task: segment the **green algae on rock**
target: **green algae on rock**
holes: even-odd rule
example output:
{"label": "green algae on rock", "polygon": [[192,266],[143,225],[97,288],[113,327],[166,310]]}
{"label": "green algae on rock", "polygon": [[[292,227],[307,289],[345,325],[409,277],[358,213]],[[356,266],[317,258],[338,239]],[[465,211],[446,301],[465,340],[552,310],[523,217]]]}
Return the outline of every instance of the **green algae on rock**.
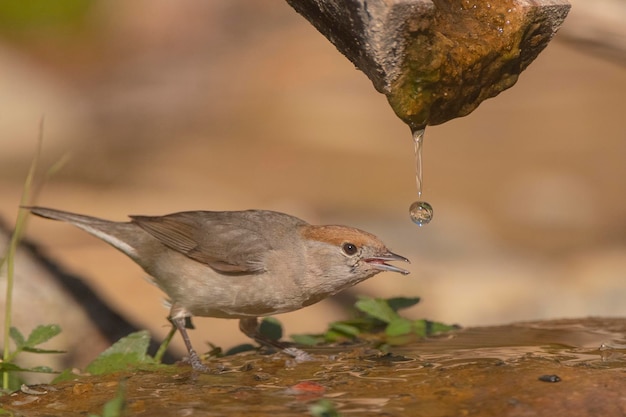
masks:
{"label": "green algae on rock", "polygon": [[488,2],[463,0],[435,0],[432,14],[418,24],[409,25],[404,66],[400,76],[391,86],[386,95],[395,113],[414,129],[443,123],[451,119],[469,114],[484,100],[494,96],[515,84],[519,75],[539,53],[540,48],[529,53],[531,44],[546,46],[553,33],[545,30],[539,17],[531,11],[528,2],[513,0],[501,0]]}
{"label": "green algae on rock", "polygon": [[376,89],[386,95],[395,113],[414,130],[469,114],[483,101],[514,85],[519,75],[547,45],[565,19],[570,7],[566,0],[376,0],[372,1],[358,0],[286,0],[305,17],[348,58],[371,79]]}

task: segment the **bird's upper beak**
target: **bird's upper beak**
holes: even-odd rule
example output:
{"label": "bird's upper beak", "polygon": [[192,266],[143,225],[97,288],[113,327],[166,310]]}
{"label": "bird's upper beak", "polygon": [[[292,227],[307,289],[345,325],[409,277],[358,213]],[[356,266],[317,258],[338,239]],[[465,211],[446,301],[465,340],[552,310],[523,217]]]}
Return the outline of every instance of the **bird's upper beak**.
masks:
{"label": "bird's upper beak", "polygon": [[388,271],[397,272],[407,276],[410,272],[404,269],[385,263],[387,261],[401,261],[409,263],[411,262],[408,259],[402,256],[389,252],[385,253],[385,254],[364,259],[365,263],[366,262],[374,268],[383,271]]}

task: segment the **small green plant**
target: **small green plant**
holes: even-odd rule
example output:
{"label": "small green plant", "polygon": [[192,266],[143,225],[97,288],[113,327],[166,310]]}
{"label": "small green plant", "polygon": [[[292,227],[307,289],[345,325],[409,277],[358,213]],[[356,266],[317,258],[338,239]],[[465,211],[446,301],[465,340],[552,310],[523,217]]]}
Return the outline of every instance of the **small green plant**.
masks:
{"label": "small green plant", "polygon": [[[53,372],[50,368],[44,367],[22,368],[15,363],[16,356],[22,352],[41,353],[62,353],[61,351],[42,349],[37,346],[49,340],[60,333],[61,329],[56,325],[41,325],[34,329],[26,339],[18,329],[12,326],[12,313],[13,291],[15,280],[14,270],[15,266],[15,255],[26,226],[28,215],[27,211],[19,208],[14,230],[6,252],[0,260],[0,273],[6,264],[6,281],[2,360],[0,362],[0,373],[2,377],[2,391],[6,392],[19,387],[19,380],[15,377],[15,372]],[[43,139],[44,122],[42,118],[39,128],[39,134],[37,147],[22,189],[22,195],[20,201],[20,206],[31,205],[38,190],[33,191],[33,185],[39,163]],[[44,180],[61,168],[67,160],[67,154],[45,172]],[[11,339],[15,345],[15,349],[11,350]]]}
{"label": "small green plant", "polygon": [[416,305],[421,299],[417,297],[410,298],[400,297],[387,299],[366,297],[360,297],[355,306],[357,313],[355,317],[351,319],[333,322],[329,326],[327,331],[321,334],[314,334],[292,335],[292,339],[299,344],[308,345],[315,345],[323,343],[330,343],[348,339],[363,338],[373,335],[382,340],[382,344],[394,345],[403,344],[415,338],[420,338],[459,328],[458,326],[435,322],[423,319],[413,320],[401,316],[397,311]]}
{"label": "small green plant", "polygon": [[38,366],[27,368],[21,367],[15,363],[16,357],[23,352],[27,352],[39,354],[49,354],[64,353],[63,351],[47,349],[44,349],[39,346],[59,334],[62,331],[58,325],[40,325],[33,330],[26,339],[16,327],[10,327],[10,337],[15,345],[15,349],[10,352],[0,364],[0,372],[7,376],[7,382],[3,389],[8,391],[16,389],[20,386],[21,382],[14,373],[19,372],[52,373],[56,373],[50,368],[45,366]]}
{"label": "small green plant", "polygon": [[[147,353],[150,341],[150,333],[146,330],[136,332],[132,333],[120,339],[104,351],[85,368],[86,372],[92,375],[100,375],[127,370],[145,365],[160,365],[155,359]],[[78,377],[69,369],[62,372],[54,379],[53,383],[70,380]]]}
{"label": "small green plant", "polygon": [[[58,353],[36,347],[58,334],[61,329],[57,326],[40,326],[34,329],[27,339],[12,325],[13,289],[15,282],[15,254],[25,229],[27,215],[25,210],[19,209],[13,232],[5,255],[0,260],[0,270],[6,265],[6,284],[3,338],[4,342],[0,372],[2,376],[2,391],[7,391],[17,388],[18,381],[13,372],[27,371],[32,372],[52,372],[51,368],[39,367],[27,369],[22,368],[15,363],[16,356],[22,352],[45,353]],[[31,198],[31,191],[39,160],[42,139],[40,129],[40,135],[36,153],[31,164],[22,189],[22,194],[20,205],[28,204]],[[15,344],[15,350],[11,350],[11,339]]]}
{"label": "small green plant", "polygon": [[120,381],[116,393],[115,397],[105,403],[103,406],[102,415],[93,414],[89,414],[88,417],[121,417],[124,413],[125,406],[126,400],[126,385],[124,381]]}
{"label": "small green plant", "polygon": [[19,353],[26,352],[44,354],[64,353],[64,351],[39,348],[38,346],[50,340],[61,332],[61,328],[57,325],[41,325],[37,326],[26,339],[16,327],[10,327],[10,336],[15,345],[15,348],[0,365],[0,370],[4,372],[13,371],[38,372],[50,373],[54,372],[50,368],[41,366],[30,368],[21,368],[13,363],[14,360]]}
{"label": "small green plant", "polygon": [[146,330],[136,332],[132,333],[122,338],[100,354],[97,358],[88,365],[85,370],[92,375],[100,375],[119,371],[126,370],[130,367],[135,367],[142,364],[155,364],[155,360],[147,352],[150,341],[150,333]]}
{"label": "small green plant", "polygon": [[[391,345],[401,345],[417,339],[460,328],[456,325],[450,325],[425,319],[411,320],[400,315],[397,311],[414,306],[420,301],[420,297],[399,297],[386,299],[366,297],[360,297],[355,304],[356,314],[354,318],[330,323],[327,330],[320,334],[299,334],[291,335],[292,340],[299,344],[308,346],[352,340],[358,338],[372,340],[377,347],[383,349]],[[273,317],[266,317],[260,323],[259,332],[264,336],[277,341],[283,337],[283,330],[280,321]],[[227,356],[242,352],[257,349],[252,345],[247,343],[228,349],[224,354],[220,348],[213,348],[214,356]]]}
{"label": "small green plant", "polygon": [[340,415],[333,403],[333,402],[327,399],[321,399],[309,407],[309,413],[314,417],[340,417]]}

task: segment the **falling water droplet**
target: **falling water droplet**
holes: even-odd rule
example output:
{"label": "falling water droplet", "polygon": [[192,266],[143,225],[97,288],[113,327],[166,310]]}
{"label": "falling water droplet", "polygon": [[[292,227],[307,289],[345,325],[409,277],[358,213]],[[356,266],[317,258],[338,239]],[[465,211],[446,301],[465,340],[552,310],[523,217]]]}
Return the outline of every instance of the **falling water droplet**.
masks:
{"label": "falling water droplet", "polygon": [[[423,175],[422,170],[422,148],[425,129],[423,128],[412,130],[415,147],[416,161],[416,182],[418,198],[421,198],[422,192]],[[431,222],[433,215],[433,207],[427,202],[418,200],[411,204],[409,211],[410,216],[412,221],[420,227]]]}
{"label": "falling water droplet", "polygon": [[431,205],[427,202],[423,201],[416,201],[410,206],[409,213],[412,221],[420,227],[424,225],[429,223],[432,219],[433,215],[433,209]]}

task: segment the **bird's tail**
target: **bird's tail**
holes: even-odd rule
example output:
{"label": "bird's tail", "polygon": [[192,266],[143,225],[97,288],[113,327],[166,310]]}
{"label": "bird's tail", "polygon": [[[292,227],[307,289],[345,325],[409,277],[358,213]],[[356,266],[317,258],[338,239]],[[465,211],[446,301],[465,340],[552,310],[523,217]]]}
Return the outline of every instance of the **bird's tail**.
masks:
{"label": "bird's tail", "polygon": [[22,208],[29,210],[34,214],[41,217],[55,220],[64,221],[75,225],[78,227],[82,227],[79,225],[99,223],[111,223],[108,221],[94,217],[77,214],[59,210],[49,208],[34,206],[22,206]]}
{"label": "bird's tail", "polygon": [[23,206],[22,208],[29,210],[34,214],[41,217],[67,222],[103,240],[123,252],[132,257],[136,252],[129,242],[128,236],[130,227],[129,223],[121,222],[115,222],[90,216],[82,215],[59,210],[42,207],[32,206]]}

